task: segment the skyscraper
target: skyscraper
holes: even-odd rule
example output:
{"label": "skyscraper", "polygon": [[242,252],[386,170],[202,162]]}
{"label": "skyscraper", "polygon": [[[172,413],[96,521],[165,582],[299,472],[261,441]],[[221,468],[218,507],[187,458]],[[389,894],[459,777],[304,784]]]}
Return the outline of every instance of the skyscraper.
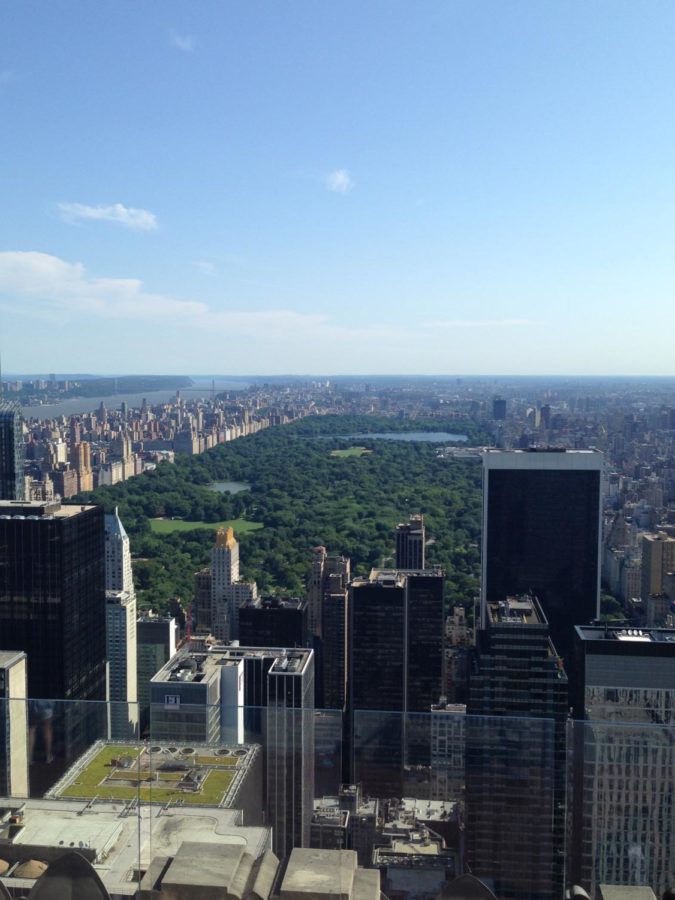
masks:
{"label": "skyscraper", "polygon": [[655,532],[641,534],[642,559],[641,578],[641,600],[646,603],[650,595],[664,593],[664,575],[675,570],[675,538],[663,532]]}
{"label": "skyscraper", "polygon": [[346,702],[349,590],[340,575],[334,574],[329,577],[329,582],[322,601],[322,635],[321,643],[323,708],[330,710],[343,710]]}
{"label": "skyscraper", "polygon": [[111,739],[124,740],[135,737],[139,719],[137,688],[137,621],[136,598],[134,589],[129,540],[116,508],[114,514],[105,516],[106,627],[106,642],[109,671],[109,726]]}
{"label": "skyscraper", "polygon": [[268,811],[274,834],[274,849],[278,856],[288,856],[295,847],[308,847],[310,843],[311,823],[313,811],[314,758],[314,660],[312,651],[281,651],[270,668],[267,676],[266,757],[267,778],[266,783]]}
{"label": "skyscraper", "polygon": [[408,523],[402,523],[396,526],[396,568],[404,570],[417,570],[425,568],[425,529],[423,515],[412,515]]}
{"label": "skyscraper", "polygon": [[134,590],[129,539],[120,518],[116,507],[114,513],[105,515],[105,553],[106,591],[123,591],[132,594]]}
{"label": "skyscraper", "polygon": [[242,603],[239,607],[239,640],[243,646],[278,647],[291,648],[308,646],[307,609],[307,602],[298,598],[269,596]]}
{"label": "skyscraper", "polygon": [[[0,509],[0,649],[25,651],[28,661],[28,696],[33,699],[60,700],[106,700],[106,688],[104,512],[100,506],[66,506],[56,503],[1,501]],[[94,720],[85,707],[79,704],[66,706],[64,718],[59,719],[66,756],[79,752],[91,736]]]}
{"label": "skyscraper", "polygon": [[24,477],[23,466],[25,453],[24,446],[21,409],[18,404],[0,399],[0,500],[24,500]]}
{"label": "skyscraper", "polygon": [[178,637],[178,628],[175,618],[169,616],[161,617],[150,614],[140,616],[137,621],[137,692],[141,733],[145,730],[149,721],[150,703],[150,680],[175,653]]}
{"label": "skyscraper", "polygon": [[264,745],[264,790],[269,824],[273,827],[274,853],[285,858],[295,846],[309,846],[314,794],[314,655],[311,649],[250,648],[216,643],[207,645],[203,639],[194,639],[174,656],[154,677],[151,684],[151,727],[153,739],[191,742],[229,740],[241,732],[239,719],[246,719],[246,739]]}
{"label": "skyscraper", "polygon": [[211,619],[214,636],[219,639],[226,640],[236,637],[236,609],[232,599],[230,587],[239,580],[239,545],[234,536],[233,528],[229,527],[227,529],[219,528],[216,534],[216,540],[211,555],[211,592],[212,614]]}
{"label": "skyscraper", "polygon": [[[211,631],[218,640],[233,640],[239,637],[239,606],[257,599],[257,586],[255,582],[240,582],[239,571],[239,546],[232,527],[226,529],[219,528],[216,534],[216,541],[211,553],[210,579],[211,593]],[[201,631],[206,617],[202,616],[196,622]]]}
{"label": "skyscraper", "polygon": [[593,897],[599,884],[639,884],[651,886],[658,897],[671,885],[675,855],[675,819],[672,812],[675,787],[675,630],[663,628],[639,629],[607,624],[600,626],[582,626],[575,628],[573,710],[575,719],[574,798],[570,877],[576,883],[583,884]]}
{"label": "skyscraper", "polygon": [[568,682],[550,638],[546,619],[535,598],[525,596],[488,604],[486,628],[480,630],[470,672],[466,728],[466,775],[467,857],[473,873],[482,879],[489,879],[498,897],[559,900],[563,893],[566,807],[566,724],[568,709]]}
{"label": "skyscraper", "polygon": [[481,623],[486,626],[488,604],[503,601],[507,596],[531,593],[537,596],[550,627],[551,638],[557,650],[565,657],[570,651],[574,625],[586,623],[599,616],[602,454],[595,450],[554,450],[534,449],[513,451],[487,450],[483,456],[483,513]]}
{"label": "skyscraper", "polygon": [[124,591],[106,591],[106,642],[109,671],[109,729],[110,737],[115,740],[128,740],[136,737],[139,718],[137,687],[137,618],[135,594]]}
{"label": "skyscraper", "polygon": [[320,545],[313,549],[314,554],[308,582],[307,596],[308,608],[308,617],[310,634],[318,638],[322,638],[322,606],[324,598],[328,589],[335,590],[337,584],[336,577],[339,577],[341,588],[347,588],[351,575],[351,567],[349,558],[333,553],[328,553],[325,547]]}
{"label": "skyscraper", "polygon": [[[366,791],[376,796],[400,796],[402,770],[405,764],[429,764],[428,711],[441,694],[443,659],[443,573],[433,570],[412,571],[372,570],[369,577],[354,579],[350,587],[349,608],[348,675],[352,780],[362,782]],[[424,717],[413,717],[411,713],[424,713]]]}

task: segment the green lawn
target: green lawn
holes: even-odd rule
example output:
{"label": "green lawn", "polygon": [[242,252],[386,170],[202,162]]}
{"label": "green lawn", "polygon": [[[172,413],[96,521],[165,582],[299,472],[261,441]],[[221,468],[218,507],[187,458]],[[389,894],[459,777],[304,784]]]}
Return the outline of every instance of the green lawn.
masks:
{"label": "green lawn", "polygon": [[[101,750],[71,785],[61,792],[58,796],[73,798],[90,798],[97,796],[101,799],[129,800],[137,798],[142,802],[165,803],[171,801],[179,801],[183,803],[197,805],[201,804],[214,805],[219,803],[228,789],[234,776],[234,772],[222,769],[209,769],[200,790],[194,793],[176,790],[168,786],[158,786],[156,782],[138,787],[115,785],[111,780],[101,783],[114,772],[110,766],[111,758],[122,755],[137,758],[139,750],[126,746],[105,746]],[[123,770],[129,779],[146,778],[149,773],[139,771],[133,766],[130,770]],[[210,763],[221,762],[223,758],[209,758]],[[119,770],[114,777],[124,777]]]}
{"label": "green lawn", "polygon": [[254,522],[242,519],[238,519],[212,523],[197,521],[189,521],[185,520],[157,518],[158,519],[150,519],[150,526],[153,533],[162,534],[167,534],[175,532],[182,532],[197,529],[209,529],[213,530],[221,527],[225,528],[232,527],[236,535],[254,531],[264,528],[262,523]]}
{"label": "green lawn", "polygon": [[340,449],[332,450],[330,456],[338,458],[359,457],[372,451],[364,447],[353,446],[345,449]]}

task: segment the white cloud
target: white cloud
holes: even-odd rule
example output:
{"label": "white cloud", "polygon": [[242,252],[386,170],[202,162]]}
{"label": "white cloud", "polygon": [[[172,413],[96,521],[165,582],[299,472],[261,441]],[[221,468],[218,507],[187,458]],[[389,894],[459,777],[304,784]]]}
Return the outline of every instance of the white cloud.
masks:
{"label": "white cloud", "polygon": [[38,252],[0,252],[0,300],[11,300],[16,309],[16,298],[23,298],[22,310],[34,314],[43,313],[51,317],[54,312],[96,316],[102,318],[151,319],[183,319],[203,315],[209,310],[204,303],[180,300],[146,291],[139,279],[101,278],[89,278],[82,263],[69,263],[54,256]]}
{"label": "white cloud", "polygon": [[331,191],[338,193],[344,194],[348,192],[354,187],[354,183],[348,173],[345,169],[338,169],[331,172],[326,176],[325,183],[327,188]]}
{"label": "white cloud", "polygon": [[198,260],[194,262],[194,266],[202,273],[208,275],[215,275],[216,271],[216,267],[215,264],[207,260]]}
{"label": "white cloud", "polygon": [[426,323],[426,327],[433,330],[438,329],[471,328],[510,328],[534,324],[533,320],[521,318],[506,318],[502,319],[461,319],[430,321]]}
{"label": "white cloud", "polygon": [[115,222],[133,230],[149,231],[157,229],[157,218],[152,212],[142,209],[127,207],[119,203],[108,205],[91,206],[79,203],[59,203],[58,206],[61,217],[65,222],[74,223],[80,221],[100,221]]}
{"label": "white cloud", "polygon": [[[193,371],[217,368],[227,359],[229,372],[313,372],[370,371],[447,372],[476,370],[477,360],[491,360],[504,346],[506,330],[510,355],[516,358],[533,344],[533,327],[541,339],[545,323],[505,318],[380,321],[364,316],[351,321],[338,313],[324,312],[315,304],[313,312],[270,308],[249,309],[229,297],[216,309],[200,301],[185,300],[149,291],[139,279],[92,277],[83,265],[40,252],[0,251],[0,320],[5,328],[53,343],[56,338],[82,359],[112,359],[121,347],[135,346],[134,355],[127,363],[139,367],[151,356],[164,360],[174,358]],[[36,320],[28,330],[19,320],[24,316]],[[147,343],[148,333],[158,336],[158,341]]]}
{"label": "white cloud", "polygon": [[196,40],[194,36],[186,34],[182,35],[174,31],[171,31],[169,40],[171,45],[172,46],[186,53],[192,53],[196,45]]}

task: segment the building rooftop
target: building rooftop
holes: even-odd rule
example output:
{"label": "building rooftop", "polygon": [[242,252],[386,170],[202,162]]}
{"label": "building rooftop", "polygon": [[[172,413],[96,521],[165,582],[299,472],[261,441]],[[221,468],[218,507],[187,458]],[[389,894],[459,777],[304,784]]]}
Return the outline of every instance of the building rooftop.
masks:
{"label": "building rooftop", "polygon": [[0,519],[16,518],[23,519],[38,519],[67,518],[75,516],[82,512],[97,508],[92,505],[84,505],[62,504],[57,501],[46,501],[0,500]]}
{"label": "building rooftop", "polygon": [[[162,807],[107,800],[85,801],[60,798],[44,798],[19,801],[0,799],[0,858],[52,860],[55,851],[76,849],[90,859],[111,895],[135,897],[138,884],[138,873],[147,869],[154,858],[175,856],[185,841],[217,845],[220,854],[224,845],[242,849],[257,858],[270,847],[270,831],[265,827],[240,827],[241,810],[195,807]],[[26,894],[35,879],[11,878],[6,882]],[[10,817],[18,821],[10,825]]]}
{"label": "building rooftop", "polygon": [[380,900],[380,877],[378,871],[361,869],[357,865],[357,853],[352,850],[335,850],[295,848],[291,854],[281,887],[280,895],[282,900],[301,897],[314,898],[328,897],[333,898],[353,898],[353,900]]}
{"label": "building rooftop", "polygon": [[268,609],[302,609],[307,607],[307,601],[301,598],[296,597],[278,596],[265,596],[250,600],[245,603],[245,608]]}
{"label": "building rooftop", "polygon": [[603,625],[591,626],[575,626],[576,634],[584,641],[603,641],[614,642],[618,641],[628,644],[675,644],[675,628],[634,628],[623,625],[619,626],[612,626],[609,622]]}
{"label": "building rooftop", "polygon": [[65,774],[49,791],[48,797],[88,799],[103,799],[113,801],[139,801],[146,804],[172,804],[218,807],[229,807],[241,781],[247,773],[253,760],[261,749],[256,745],[237,745],[232,748],[225,746],[216,748],[204,745],[183,746],[115,744],[97,741]]}
{"label": "building rooftop", "polygon": [[208,682],[219,678],[222,666],[237,664],[244,658],[274,659],[270,670],[276,673],[297,674],[303,673],[313,653],[311,649],[295,649],[248,647],[241,647],[235,642],[231,644],[215,642],[193,637],[188,646],[177,652],[152,678],[153,683],[172,681],[185,683]]}
{"label": "building rooftop", "polygon": [[588,449],[571,449],[559,447],[530,447],[532,448],[507,450],[496,448],[485,448],[481,454],[484,467],[488,469],[556,470],[592,470],[599,471],[603,468],[604,456],[600,450],[594,448]]}
{"label": "building rooftop", "polygon": [[119,539],[124,539],[128,537],[118,513],[118,507],[115,507],[114,514],[105,514],[105,524],[106,532],[109,536],[113,536]]}
{"label": "building rooftop", "polygon": [[0,650],[0,668],[4,668],[13,664],[17,661],[23,658],[26,658],[26,654],[22,651],[12,651]]}
{"label": "building rooftop", "polygon": [[414,570],[396,569],[372,569],[369,575],[354,578],[352,582],[353,586],[360,586],[368,584],[377,584],[384,587],[404,587],[408,576],[414,575],[432,577],[441,577],[443,573],[440,567],[427,568]]}
{"label": "building rooftop", "polygon": [[548,625],[547,620],[536,598],[528,595],[520,596],[507,596],[503,601],[487,603],[488,620],[490,624],[537,625]]}

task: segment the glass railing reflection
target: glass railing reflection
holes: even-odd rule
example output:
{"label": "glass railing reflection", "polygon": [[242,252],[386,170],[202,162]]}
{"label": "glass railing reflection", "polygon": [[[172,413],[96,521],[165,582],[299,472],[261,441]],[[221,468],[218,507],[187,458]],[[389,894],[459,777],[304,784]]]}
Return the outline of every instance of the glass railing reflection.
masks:
{"label": "glass railing reflection", "polygon": [[471,871],[502,897],[554,898],[575,882],[594,895],[600,884],[648,885],[660,895],[670,885],[675,848],[673,801],[675,794],[675,729],[655,723],[600,723],[471,716],[452,710],[403,715],[397,712],[316,710],[273,703],[264,707],[210,705],[150,710],[145,731],[136,705],[15,699],[0,702],[0,878],[27,895],[32,877],[68,850],[80,851],[94,866],[113,895],[157,879],[153,860],[180,858],[182,843],[246,845],[255,860],[267,853],[280,864],[295,847],[355,850],[359,865],[377,870],[383,892],[399,897],[439,894],[457,875]]}

